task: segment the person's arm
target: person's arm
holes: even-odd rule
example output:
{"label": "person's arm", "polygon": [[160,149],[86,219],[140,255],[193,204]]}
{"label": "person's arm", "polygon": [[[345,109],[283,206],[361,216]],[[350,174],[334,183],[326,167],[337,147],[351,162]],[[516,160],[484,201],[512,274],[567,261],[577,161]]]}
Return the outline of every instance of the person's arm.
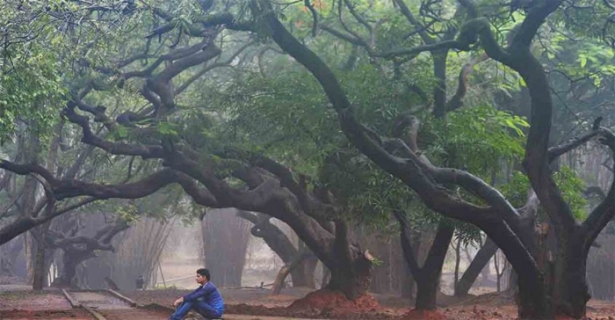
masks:
{"label": "person's arm", "polygon": [[215,290],[213,285],[211,285],[208,283],[201,288],[199,288],[191,293],[184,296],[183,297],[185,302],[191,302],[195,301],[199,298],[201,297],[205,297],[210,294]]}

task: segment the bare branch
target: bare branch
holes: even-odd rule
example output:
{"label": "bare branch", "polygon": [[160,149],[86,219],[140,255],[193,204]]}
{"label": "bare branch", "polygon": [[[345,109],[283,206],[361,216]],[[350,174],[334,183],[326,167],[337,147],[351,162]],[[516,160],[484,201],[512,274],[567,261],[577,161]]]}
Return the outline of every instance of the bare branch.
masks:
{"label": "bare branch", "polygon": [[361,39],[357,38],[352,35],[348,35],[344,33],[329,26],[320,24],[319,28],[329,33],[334,36],[339,38],[350,43],[364,48],[368,48],[369,46],[366,42]]}
{"label": "bare branch", "polygon": [[315,37],[318,29],[318,14],[317,12],[311,3],[310,0],[304,0],[304,3],[307,8],[308,8],[312,15],[313,19],[312,36]]}
{"label": "bare branch", "polygon": [[414,16],[408,7],[403,0],[393,0],[399,6],[402,13],[412,25],[416,28],[419,35],[425,44],[433,44],[436,40],[429,35],[428,35],[426,31],[424,26],[420,24],[420,23]]}
{"label": "bare branch", "polygon": [[560,156],[584,144],[596,136],[608,134],[601,128],[596,129],[598,130],[594,130],[578,138],[573,139],[567,143],[557,146],[549,148],[548,161],[551,162]]}
{"label": "bare branch", "polygon": [[346,6],[353,17],[371,33],[373,30],[372,26],[367,21],[367,20],[360,15],[355,9],[353,5],[351,4],[349,0],[342,0]]}

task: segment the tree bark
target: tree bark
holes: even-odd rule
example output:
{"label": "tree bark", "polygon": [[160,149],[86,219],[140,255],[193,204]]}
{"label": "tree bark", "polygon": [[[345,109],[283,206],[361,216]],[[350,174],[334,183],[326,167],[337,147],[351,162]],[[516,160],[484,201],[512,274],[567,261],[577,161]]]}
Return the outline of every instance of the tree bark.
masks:
{"label": "tree bark", "polygon": [[63,256],[63,267],[58,278],[54,282],[54,286],[63,287],[73,287],[72,283],[75,276],[77,272],[78,265],[92,256],[84,256],[82,252],[75,250],[65,250]]}
{"label": "tree bark", "polygon": [[318,262],[318,258],[313,255],[309,255],[308,257],[302,260],[298,263],[297,267],[291,270],[291,276],[293,287],[303,287],[315,289],[316,285],[314,275],[315,270]]}
{"label": "tree bark", "polygon": [[45,278],[48,270],[45,270],[46,262],[46,252],[47,250],[46,239],[50,226],[49,222],[38,227],[36,231],[40,234],[35,238],[36,244],[36,253],[34,270],[33,275],[33,290],[42,290],[44,286],[45,282]]}
{"label": "tree bark", "polygon": [[233,215],[229,216],[234,210],[232,209],[209,210],[202,223],[205,265],[215,277],[214,281],[218,287],[241,287],[241,283],[242,275],[249,236],[249,224],[248,222]]}
{"label": "tree bark", "polygon": [[467,295],[470,289],[477,278],[482,271],[486,267],[493,256],[497,252],[498,246],[488,237],[485,244],[481,247],[468,267],[455,287],[455,291],[454,295],[458,297],[462,297]]}
{"label": "tree bark", "polygon": [[[275,252],[286,265],[290,264],[299,253],[299,251],[292,243],[283,231],[275,225],[270,222],[270,217],[260,213],[252,213],[245,211],[238,211],[237,215],[242,218],[251,222],[255,225],[250,229],[253,236],[263,239],[268,246]],[[315,288],[314,272],[318,260],[314,255],[300,261],[296,267],[291,270],[291,277],[293,282],[293,286]],[[304,242],[300,240],[300,246],[305,246]]]}
{"label": "tree bark", "polygon": [[394,214],[400,225],[400,236],[404,257],[410,270],[413,275],[417,285],[417,297],[415,303],[415,308],[419,310],[432,310],[436,308],[436,304],[437,294],[439,290],[440,277],[445,258],[452,238],[456,228],[447,221],[443,219],[438,223],[437,231],[433,242],[423,266],[419,266],[419,261],[416,257],[412,245],[407,218],[403,212],[397,211]]}
{"label": "tree bark", "polygon": [[554,266],[554,276],[550,282],[552,289],[552,294],[555,305],[555,312],[558,314],[567,315],[576,318],[581,318],[585,316],[586,312],[586,303],[591,298],[587,284],[586,269],[587,253],[583,247],[579,237],[573,234],[566,244],[560,247],[559,254]]}
{"label": "tree bark", "polygon": [[34,274],[35,273],[36,257],[37,250],[36,245],[36,240],[31,233],[35,231],[32,230],[25,234],[24,239],[24,251],[26,267],[26,274],[25,279],[26,283],[30,285],[33,284]]}
{"label": "tree bark", "polygon": [[338,263],[331,271],[331,277],[326,288],[336,291],[340,291],[350,300],[354,300],[367,293],[371,279],[371,272],[372,266],[371,261],[363,257],[356,257],[351,263],[350,265],[343,263]]}
{"label": "tree bark", "polygon": [[460,237],[457,241],[455,248],[455,259],[454,278],[453,287],[454,289],[457,285],[459,281],[459,270],[461,259],[461,239]]}
{"label": "tree bark", "polygon": [[373,257],[366,250],[364,251],[358,246],[351,241],[349,231],[348,224],[342,220],[335,221],[335,237],[332,249],[332,254],[326,262],[331,273],[331,277],[329,282],[327,288],[334,291],[341,291],[348,300],[355,300],[367,293],[371,281]]}
{"label": "tree bark", "polygon": [[[313,255],[308,250],[303,252],[299,253],[299,255],[292,260],[289,264],[285,264],[280,270],[277,275],[273,285],[272,292],[273,295],[278,295],[281,291],[284,286],[284,282],[288,275],[299,266],[307,259]],[[294,278],[293,280],[293,286],[294,284]]]}
{"label": "tree bark", "polygon": [[415,308],[419,310],[434,310],[436,307],[437,292],[438,294],[441,273],[447,251],[455,230],[455,227],[444,221],[441,221],[438,226],[437,232],[428,256],[422,268],[421,266],[419,273],[415,275],[415,280],[417,284],[417,295],[415,304]]}

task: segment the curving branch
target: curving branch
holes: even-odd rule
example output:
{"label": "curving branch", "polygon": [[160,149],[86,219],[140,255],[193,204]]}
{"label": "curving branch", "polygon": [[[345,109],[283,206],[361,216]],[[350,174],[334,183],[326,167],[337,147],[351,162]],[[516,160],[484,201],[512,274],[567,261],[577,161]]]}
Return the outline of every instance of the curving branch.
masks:
{"label": "curving branch", "polygon": [[367,43],[361,39],[357,38],[352,35],[349,35],[342,32],[329,26],[320,24],[319,27],[320,29],[325,31],[334,36],[357,46],[364,47],[362,48],[367,48],[369,47]]}
{"label": "curving branch", "polygon": [[540,27],[544,22],[547,16],[548,16],[558,8],[563,2],[563,0],[542,0],[540,1],[533,1],[530,9],[514,37],[510,46],[511,49],[529,50],[530,45]]}
{"label": "curving branch", "polygon": [[400,230],[401,244],[405,260],[412,274],[412,275],[419,276],[421,272],[421,268],[416,260],[414,252],[411,245],[410,226],[406,216],[404,212],[396,210],[393,213],[400,226]]}
{"label": "curving branch", "polygon": [[[319,57],[293,37],[273,14],[267,14],[266,18],[271,31],[272,37],[280,47],[310,71],[321,85],[334,108],[338,113],[343,132],[356,147],[386,171],[396,176],[418,193],[425,202],[427,206],[448,216],[470,222],[483,222],[487,220],[496,219],[491,208],[479,207],[464,201],[438,185],[425,169],[416,156],[410,152],[410,158],[401,158],[388,153],[378,139],[355,119],[351,105],[341,86],[332,72]],[[271,10],[270,4],[263,0],[260,4],[266,9]]]}
{"label": "curving branch", "polygon": [[217,178],[214,173],[211,167],[203,167],[196,162],[187,158],[178,152],[170,152],[169,156],[165,157],[164,165],[175,169],[195,179],[204,185],[215,197],[218,201],[218,205],[225,207],[235,207],[243,210],[250,211],[267,212],[266,208],[270,201],[274,200],[281,189],[278,181],[274,179],[267,179],[256,188],[249,190],[243,190],[232,188],[224,181]]}
{"label": "curving branch", "polygon": [[307,9],[311,12],[313,20],[312,35],[314,37],[315,37],[318,29],[318,13],[315,9],[310,0],[304,0],[304,4]]}
{"label": "curving branch", "polygon": [[93,132],[90,126],[88,117],[77,114],[72,106],[74,105],[70,103],[63,111],[63,115],[71,122],[78,125],[82,128],[83,135],[81,140],[82,142],[99,148],[114,155],[122,155],[139,156],[144,159],[157,158],[162,158],[164,154],[163,147],[156,145],[130,144],[117,142],[119,143],[111,142],[101,138]]}
{"label": "curving branch", "polygon": [[36,218],[22,216],[9,225],[0,229],[0,245],[20,234],[75,208],[97,200],[114,198],[129,199],[135,199],[147,196],[170,184],[177,183],[199,204],[211,207],[219,207],[218,202],[208,190],[198,187],[190,177],[170,169],[165,169],[151,175],[137,182],[111,185],[91,183],[72,179],[57,179],[46,169],[40,166],[31,164],[18,164],[3,160],[0,164],[0,168],[7,170],[19,175],[37,174],[43,177],[49,185],[49,191],[47,197],[49,201],[85,196],[89,197],[76,204],[59,210],[47,203],[47,207],[53,209]]}
{"label": "curving branch", "polygon": [[248,42],[242,46],[229,57],[226,61],[222,62],[217,62],[210,65],[206,65],[203,69],[197,72],[193,75],[187,80],[183,83],[175,90],[174,95],[178,95],[184,91],[193,83],[198,79],[208,72],[216,68],[223,67],[230,67],[232,62],[247,48],[254,44],[254,42]]}
{"label": "curving branch", "polygon": [[454,95],[447,101],[445,108],[445,112],[450,112],[463,107],[463,100],[465,97],[469,86],[468,83],[468,78],[474,67],[477,64],[488,59],[488,55],[484,55],[479,58],[473,60],[470,62],[465,64],[462,68],[459,74],[458,79],[458,86],[456,91]]}
{"label": "curving branch", "polygon": [[251,229],[251,233],[256,237],[262,238],[267,244],[281,259],[286,264],[290,263],[294,257],[298,255],[298,251],[294,246],[288,237],[275,225],[270,222],[270,217],[261,213],[252,213],[245,211],[238,211],[236,215],[251,222],[255,225]]}
{"label": "curving branch", "polygon": [[165,69],[153,77],[153,81],[158,81],[166,83],[175,77],[180,73],[191,67],[201,64],[217,56],[221,53],[221,50],[211,42],[216,35],[211,35],[211,38],[197,45],[200,52],[195,53],[184,57],[180,59],[173,59],[174,61],[168,65]]}
{"label": "curving branch", "polygon": [[[190,57],[200,52],[204,46],[210,41],[208,40],[202,41],[189,47],[176,49],[170,52],[159,57],[151,64],[146,68],[142,70],[136,71],[127,72],[122,74],[122,78],[126,80],[137,77],[139,78],[143,78],[151,76],[156,69],[163,63],[166,61],[175,61],[185,59]],[[195,60],[198,58],[191,58],[191,60]]]}
{"label": "curving branch", "polygon": [[458,0],[459,4],[465,8],[468,12],[469,17],[473,18],[478,18],[479,14],[479,12],[476,6],[473,1],[474,0]]}
{"label": "curving branch", "polygon": [[417,30],[417,32],[425,44],[433,44],[436,40],[430,36],[427,32],[424,26],[417,20],[403,0],[394,0],[395,4],[399,6],[402,13],[406,18]]}
{"label": "curving branch", "polygon": [[[582,227],[586,233],[584,240],[584,248],[589,249],[601,231],[615,216],[615,177],[614,177],[608,192],[601,202],[590,214],[587,219],[583,222]],[[602,128],[604,136],[600,142],[609,147],[613,155],[615,155],[615,136],[609,129]],[[613,170],[615,170],[615,161],[613,165]]]}
{"label": "curving branch", "polygon": [[572,139],[572,140],[564,144],[549,148],[548,151],[548,161],[551,162],[560,156],[584,144],[593,138],[597,136],[606,136],[610,133],[604,128],[598,128],[580,137]]}

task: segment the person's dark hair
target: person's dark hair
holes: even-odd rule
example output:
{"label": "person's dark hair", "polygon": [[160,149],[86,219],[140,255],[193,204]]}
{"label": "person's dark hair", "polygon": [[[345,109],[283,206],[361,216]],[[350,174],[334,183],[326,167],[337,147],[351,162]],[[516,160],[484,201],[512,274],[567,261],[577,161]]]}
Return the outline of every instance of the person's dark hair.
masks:
{"label": "person's dark hair", "polygon": [[196,273],[202,276],[206,277],[207,281],[210,281],[210,273],[208,269],[204,268],[199,268],[201,269],[196,270]]}

